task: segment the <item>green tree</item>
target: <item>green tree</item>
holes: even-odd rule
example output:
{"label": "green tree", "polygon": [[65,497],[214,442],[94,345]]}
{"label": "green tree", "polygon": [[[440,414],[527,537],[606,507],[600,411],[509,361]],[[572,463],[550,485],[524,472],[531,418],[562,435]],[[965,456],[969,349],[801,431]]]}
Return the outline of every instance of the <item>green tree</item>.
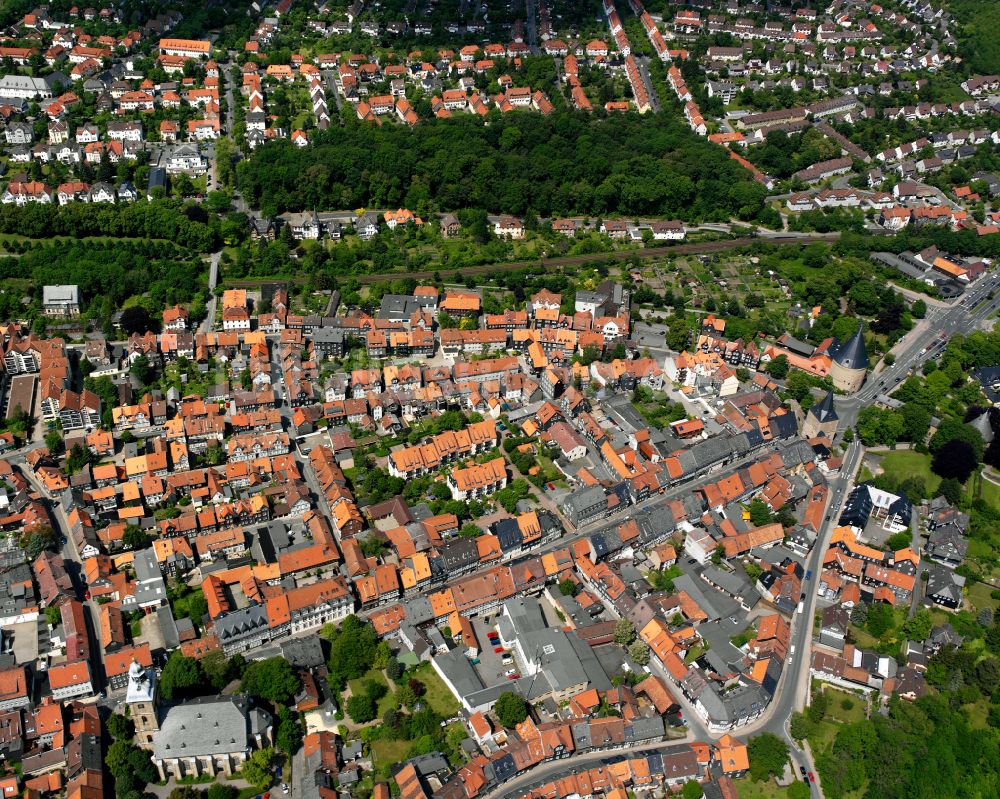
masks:
{"label": "green tree", "polygon": [[147,356],[139,354],[133,362],[130,369],[130,373],[142,386],[146,386],[150,385],[155,377],[155,371]]}
{"label": "green tree", "polygon": [[902,631],[910,641],[922,642],[929,637],[933,623],[929,610],[924,607],[915,614],[904,622],[902,626]]}
{"label": "green tree", "polygon": [[667,327],[666,340],[667,346],[671,349],[678,352],[685,351],[690,341],[691,329],[683,310],[681,310],[670,317]]}
{"label": "green tree", "polygon": [[183,655],[179,650],[175,650],[168,659],[161,673],[158,685],[161,696],[166,700],[187,698],[195,695],[203,683],[203,677],[198,660]]}
{"label": "green tree", "polygon": [[147,546],[149,539],[145,533],[138,525],[128,524],[123,534],[123,542],[126,547],[133,550],[142,549]]}
{"label": "green tree", "polygon": [[300,679],[288,661],[279,656],[249,663],[244,671],[240,688],[250,695],[264,699],[274,704],[289,704],[303,686]]}
{"label": "green tree", "polygon": [[83,446],[79,443],[75,443],[68,454],[66,466],[68,474],[74,474],[88,464],[92,462],[93,457],[89,449]]}
{"label": "green tree", "polygon": [[207,788],[205,799],[235,799],[238,792],[234,786],[229,785],[219,782],[214,782]]}
{"label": "green tree", "polygon": [[260,791],[264,791],[273,783],[272,770],[273,749],[269,747],[253,751],[243,766],[242,773],[244,779]]}
{"label": "green tree", "polygon": [[373,663],[373,668],[381,670],[387,667],[393,655],[392,651],[389,645],[386,641],[382,641],[377,645]]}
{"label": "green tree", "polygon": [[866,623],[866,627],[869,633],[877,638],[880,638],[893,628],[895,621],[892,607],[883,603],[874,603],[868,609]]}
{"label": "green tree", "polygon": [[127,769],[129,756],[133,746],[128,740],[115,740],[108,748],[105,755],[105,763],[112,774],[117,776],[120,773],[124,773]]}
{"label": "green tree", "polygon": [[132,738],[134,734],[134,724],[129,718],[117,713],[113,713],[108,719],[106,723],[107,730],[114,740],[128,740]]}
{"label": "green tree", "polygon": [[770,509],[764,501],[758,498],[751,501],[747,507],[752,525],[759,527],[769,524],[771,521],[771,514]]}
{"label": "green tree", "polygon": [[791,715],[789,730],[792,737],[797,741],[801,741],[809,737],[813,733],[815,726],[811,720],[804,713],[796,712]]}
{"label": "green tree", "polygon": [[575,596],[579,590],[579,586],[576,581],[569,579],[563,579],[558,585],[560,593],[564,596]]}
{"label": "green tree", "polygon": [[904,435],[904,416],[892,410],[870,405],[860,411],[857,423],[857,430],[862,442],[867,446],[880,444],[892,446]]}
{"label": "green tree", "polygon": [[927,305],[925,301],[921,299],[918,299],[912,303],[910,308],[911,314],[914,318],[921,319],[925,317],[927,310]]}
{"label": "green tree", "polygon": [[377,712],[377,705],[375,700],[367,693],[351,696],[348,701],[346,706],[346,710],[351,719],[356,723],[360,724],[368,722],[376,718]]}
{"label": "green tree", "polygon": [[478,537],[483,533],[479,526],[472,522],[468,522],[463,525],[459,531],[461,537],[473,539]]}
{"label": "green tree", "polygon": [[[902,531],[889,537],[886,542],[886,549],[890,551],[896,551],[910,546],[912,540],[910,531]],[[910,497],[909,492],[906,496]]]}
{"label": "green tree", "polygon": [[204,791],[193,786],[187,785],[180,785],[172,789],[168,795],[168,799],[204,799],[205,795]]}
{"label": "green tree", "polygon": [[417,703],[418,699],[417,695],[413,689],[408,685],[402,685],[395,693],[397,701],[403,706],[408,707],[412,707]]}
{"label": "green tree", "polygon": [[331,684],[340,687],[348,680],[360,677],[372,667],[378,641],[374,630],[370,624],[364,623],[355,616],[351,615],[344,619],[339,629],[331,637],[331,649],[328,661],[328,668]]}
{"label": "green tree", "polygon": [[215,690],[220,691],[232,681],[240,677],[235,663],[225,655],[222,649],[209,651],[201,658],[200,663],[204,677]]}
{"label": "green tree", "polygon": [[748,754],[751,776],[755,781],[762,782],[773,776],[780,776],[789,760],[787,743],[771,733],[762,733],[751,738],[748,744]]}
{"label": "green tree", "polygon": [[211,466],[221,465],[226,459],[226,454],[221,442],[213,441],[204,449],[203,457],[206,465]]}
{"label": "green tree", "polygon": [[520,695],[510,692],[505,692],[500,694],[494,706],[494,712],[497,718],[504,727],[510,729],[515,727],[526,719],[528,715],[528,709],[524,699]]}
{"label": "green tree", "polygon": [[787,793],[787,799],[810,799],[811,795],[811,788],[806,782],[795,781],[788,786]]}
{"label": "green tree", "polygon": [[952,505],[957,506],[961,500],[963,489],[962,484],[955,478],[942,479],[938,487],[938,494],[947,500]]}
{"label": "green tree", "polygon": [[681,792],[684,799],[700,799],[704,794],[701,784],[697,781],[692,779],[686,782],[683,787]]}
{"label": "green tree", "polygon": [[64,448],[64,441],[62,431],[57,428],[54,428],[46,433],[44,439],[47,450],[53,456],[57,456],[61,454]]}
{"label": "green tree", "polygon": [[291,710],[283,705],[279,707],[277,731],[275,737],[275,746],[282,752],[291,757],[301,746],[304,733],[304,728],[297,712]]}
{"label": "green tree", "polygon": [[650,659],[650,648],[644,641],[637,639],[629,646],[628,651],[630,659],[640,666],[644,666],[648,664]]}
{"label": "green tree", "polygon": [[614,639],[616,643],[622,646],[627,646],[635,639],[636,635],[634,626],[631,621],[626,618],[621,618],[616,623],[614,629]]}
{"label": "green tree", "polygon": [[789,369],[788,358],[784,355],[780,355],[767,363],[764,370],[771,376],[779,380],[783,379],[788,375]]}

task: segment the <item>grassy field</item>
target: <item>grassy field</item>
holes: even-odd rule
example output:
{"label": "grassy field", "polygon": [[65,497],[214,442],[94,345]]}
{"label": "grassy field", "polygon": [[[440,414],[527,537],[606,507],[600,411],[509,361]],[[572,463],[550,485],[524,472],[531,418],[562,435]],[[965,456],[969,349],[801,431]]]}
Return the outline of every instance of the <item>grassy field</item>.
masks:
{"label": "grassy field", "polygon": [[415,678],[421,681],[426,686],[427,690],[424,697],[432,709],[439,714],[448,718],[457,714],[460,706],[458,701],[429,664],[423,664],[416,669]]}
{"label": "grassy field", "polygon": [[884,472],[892,479],[898,482],[914,476],[923,478],[928,495],[934,496],[941,479],[931,471],[931,455],[908,450],[897,450],[887,452],[881,456],[881,466]]}
{"label": "grassy field", "polygon": [[761,782],[755,782],[749,778],[744,778],[734,781],[738,793],[739,799],[787,799],[788,795],[788,789],[777,786],[773,781]]}
{"label": "grassy field", "polygon": [[[828,686],[824,687],[830,701],[827,717],[839,723],[851,723],[865,719],[865,700],[853,693]],[[852,707],[846,709],[840,704],[845,700],[849,700],[853,703]]]}
{"label": "grassy field", "polygon": [[976,498],[981,498],[986,501],[989,506],[1000,511],[1000,486],[995,483],[980,476],[974,474],[965,485],[965,497],[971,501]]}
{"label": "grassy field", "polygon": [[991,594],[994,589],[989,586],[982,583],[969,581],[967,584],[968,590],[968,598],[972,605],[978,610],[986,607],[997,608],[998,604],[997,600],[993,599]]}
{"label": "grassy field", "polygon": [[873,647],[878,643],[877,639],[862,628],[852,624],[850,628],[851,639],[858,647],[867,649]]}
{"label": "grassy field", "polygon": [[373,766],[377,772],[382,765],[389,766],[401,762],[408,757],[412,742],[403,740],[391,739],[373,741],[371,745],[371,752],[373,759]]}
{"label": "grassy field", "polygon": [[372,680],[387,687],[388,691],[378,702],[377,718],[381,718],[385,711],[391,708],[395,708],[397,704],[393,687],[386,679],[384,675],[381,671],[372,669],[360,678],[348,681],[352,696],[364,694],[366,681]]}

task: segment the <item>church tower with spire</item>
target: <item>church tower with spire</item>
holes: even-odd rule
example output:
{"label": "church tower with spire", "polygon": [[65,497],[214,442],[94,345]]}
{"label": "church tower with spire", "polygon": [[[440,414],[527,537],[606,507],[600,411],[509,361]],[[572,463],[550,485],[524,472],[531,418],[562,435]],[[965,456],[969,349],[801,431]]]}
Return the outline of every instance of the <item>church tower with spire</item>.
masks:
{"label": "church tower with spire", "polygon": [[813,404],[806,416],[802,431],[803,438],[809,439],[822,435],[832,442],[837,430],[839,419],[835,409],[833,392],[829,391],[821,402]]}
{"label": "church tower with spire", "polygon": [[135,736],[139,747],[152,748],[154,734],[159,730],[158,711],[158,700],[156,686],[156,672],[151,668],[145,669],[134,658],[129,670],[126,699],[135,728]]}

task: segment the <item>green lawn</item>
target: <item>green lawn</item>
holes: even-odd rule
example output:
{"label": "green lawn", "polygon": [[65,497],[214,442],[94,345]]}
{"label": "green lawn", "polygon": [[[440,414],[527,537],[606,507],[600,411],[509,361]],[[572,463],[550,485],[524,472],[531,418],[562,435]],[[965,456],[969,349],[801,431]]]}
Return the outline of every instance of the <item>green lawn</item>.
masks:
{"label": "green lawn", "polygon": [[[865,699],[853,693],[825,685],[824,689],[830,701],[827,717],[840,723],[851,723],[863,720],[865,716]],[[849,709],[842,708],[841,704],[844,700],[850,700],[854,705]]]}
{"label": "green lawn", "polygon": [[365,689],[365,685],[368,680],[372,680],[386,686],[389,690],[378,702],[377,718],[381,718],[385,711],[391,708],[395,708],[398,704],[396,700],[393,688],[386,679],[384,675],[381,671],[372,669],[360,678],[348,681],[352,696],[364,694]]}
{"label": "green lawn", "polygon": [[990,507],[1000,511],[1000,486],[978,475],[973,475],[966,484],[965,491],[965,497],[971,501],[978,496],[987,502]]}
{"label": "green lawn", "polygon": [[850,627],[850,637],[852,642],[858,647],[867,649],[873,647],[878,643],[877,639],[862,628],[852,624]]}
{"label": "green lawn", "polygon": [[739,799],[787,799],[788,795],[788,789],[777,786],[773,781],[760,782],[756,782],[748,777],[740,779],[734,781],[738,793]]}
{"label": "green lawn", "polygon": [[997,608],[999,602],[991,597],[991,593],[994,589],[989,586],[982,583],[967,581],[969,602],[978,610],[986,607]]}
{"label": "green lawn", "polygon": [[928,494],[933,496],[940,482],[940,478],[931,471],[931,455],[909,450],[897,450],[887,452],[881,456],[881,466],[884,472],[895,481],[900,482],[912,476],[922,477]]}
{"label": "green lawn", "polygon": [[433,669],[430,664],[426,663],[415,669],[415,678],[421,681],[427,688],[425,699],[433,710],[444,717],[449,718],[457,714],[460,706],[458,701]]}
{"label": "green lawn", "polygon": [[814,753],[816,753],[827,750],[832,744],[836,736],[839,726],[838,724],[826,719],[815,726],[813,733],[807,738]]}
{"label": "green lawn", "polygon": [[374,771],[379,771],[381,766],[390,767],[406,759],[410,754],[411,742],[403,740],[391,739],[381,739],[370,743]]}

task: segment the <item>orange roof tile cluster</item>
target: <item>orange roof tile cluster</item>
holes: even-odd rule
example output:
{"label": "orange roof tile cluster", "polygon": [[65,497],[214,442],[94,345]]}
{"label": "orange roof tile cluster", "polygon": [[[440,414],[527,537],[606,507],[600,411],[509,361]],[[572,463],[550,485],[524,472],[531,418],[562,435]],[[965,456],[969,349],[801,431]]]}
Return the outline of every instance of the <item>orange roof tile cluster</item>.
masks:
{"label": "orange roof tile cluster", "polygon": [[417,472],[431,471],[454,459],[464,457],[488,445],[495,445],[497,438],[496,423],[494,419],[489,418],[456,431],[445,431],[430,438],[426,443],[402,448],[391,452],[389,457],[390,469],[393,473],[402,476]]}

